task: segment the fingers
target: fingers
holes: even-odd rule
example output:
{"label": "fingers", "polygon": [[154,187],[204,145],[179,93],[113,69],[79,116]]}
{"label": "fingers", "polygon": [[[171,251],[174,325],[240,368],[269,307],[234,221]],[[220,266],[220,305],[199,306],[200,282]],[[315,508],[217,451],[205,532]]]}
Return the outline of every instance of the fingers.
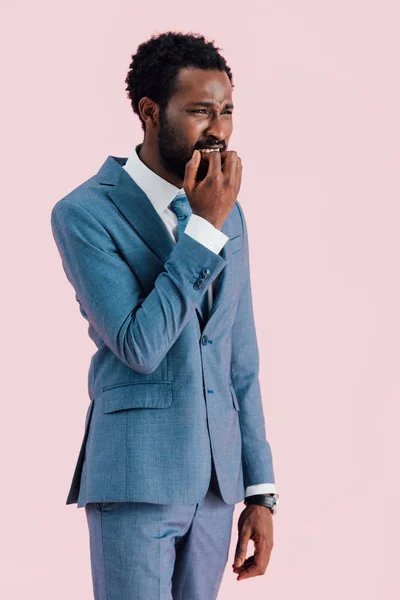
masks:
{"label": "fingers", "polygon": [[243,569],[241,569],[238,575],[237,580],[239,580],[261,575],[265,573],[271,556],[272,548],[269,548],[265,540],[256,544],[255,552],[253,556],[249,557],[242,565]]}
{"label": "fingers", "polygon": [[236,178],[237,178],[241,177],[242,169],[242,162],[239,156],[236,165]]}
{"label": "fingers", "polygon": [[184,180],[183,185],[183,189],[184,187],[186,194],[188,190],[193,189],[195,185],[197,172],[201,157],[199,150],[194,150],[193,154],[190,160],[186,163]]}
{"label": "fingers", "polygon": [[208,164],[206,175],[198,185],[197,188],[200,189],[204,187],[215,186],[219,189],[221,194],[225,190],[230,190],[234,202],[241,187],[242,167],[242,162],[236,151],[227,151],[223,151],[201,154],[201,160]]}
{"label": "fingers", "polygon": [[242,162],[240,158],[238,156],[235,173],[235,181],[237,188],[237,192],[239,192],[241,184],[242,174]]}
{"label": "fingers", "polygon": [[254,561],[254,556],[251,556],[247,558],[246,559],[240,567],[234,567],[232,564],[233,570],[233,572],[237,574],[244,573],[249,569],[249,567],[253,565]]}
{"label": "fingers", "polygon": [[215,151],[208,154],[208,158],[209,162],[207,176],[216,177],[214,176],[220,175],[221,171],[221,155],[220,151]]}
{"label": "fingers", "polygon": [[236,183],[237,190],[239,193],[240,186],[242,179],[242,160],[238,155],[236,163],[236,167],[234,171],[232,171],[232,176],[231,180],[232,184]]}
{"label": "fingers", "polygon": [[242,164],[242,162],[236,151],[220,151],[218,152],[213,152],[201,155],[201,159],[208,162],[208,170],[207,175],[216,175],[221,172],[224,174],[228,181],[234,180],[240,170],[239,168]]}
{"label": "fingers", "polygon": [[256,559],[257,559],[257,555],[254,556],[254,560],[253,564],[249,563],[248,562],[249,566],[246,566],[245,570],[242,570],[238,575],[237,580],[240,580],[263,575],[266,570],[268,565],[271,552],[269,552],[268,559],[263,561],[262,563],[257,564]]}
{"label": "fingers", "polygon": [[232,152],[227,152],[224,162],[224,166],[223,170],[224,176],[226,183],[233,186],[235,183],[237,176],[237,171],[239,162],[241,165],[241,160],[235,151],[230,151]]}

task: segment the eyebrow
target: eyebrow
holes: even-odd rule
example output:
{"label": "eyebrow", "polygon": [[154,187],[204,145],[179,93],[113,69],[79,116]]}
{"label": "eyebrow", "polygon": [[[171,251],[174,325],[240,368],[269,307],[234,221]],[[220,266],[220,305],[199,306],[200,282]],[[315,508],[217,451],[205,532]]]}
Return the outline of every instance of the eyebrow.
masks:
{"label": "eyebrow", "polygon": [[[204,101],[200,102],[189,102],[188,104],[191,106],[201,106],[210,107],[214,106],[214,103],[213,102],[209,102]],[[234,107],[234,105],[230,103],[226,103],[224,107],[225,108],[233,109]]]}

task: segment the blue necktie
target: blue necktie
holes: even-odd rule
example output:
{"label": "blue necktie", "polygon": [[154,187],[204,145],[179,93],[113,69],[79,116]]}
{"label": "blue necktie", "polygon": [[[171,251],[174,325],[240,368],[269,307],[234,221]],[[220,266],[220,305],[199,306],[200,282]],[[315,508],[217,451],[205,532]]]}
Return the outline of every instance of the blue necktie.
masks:
{"label": "blue necktie", "polygon": [[[177,238],[179,239],[180,234],[184,231],[188,222],[189,218],[192,213],[192,209],[184,192],[180,191],[177,195],[172,201],[169,206],[176,213],[178,220],[178,229]],[[208,311],[208,292],[205,292],[200,302],[200,307],[205,321],[207,319]]]}
{"label": "blue necktie", "polygon": [[176,213],[178,220],[178,240],[180,235],[184,231],[189,219],[190,215],[192,214],[192,210],[187,198],[186,194],[180,191],[170,204],[170,208]]}

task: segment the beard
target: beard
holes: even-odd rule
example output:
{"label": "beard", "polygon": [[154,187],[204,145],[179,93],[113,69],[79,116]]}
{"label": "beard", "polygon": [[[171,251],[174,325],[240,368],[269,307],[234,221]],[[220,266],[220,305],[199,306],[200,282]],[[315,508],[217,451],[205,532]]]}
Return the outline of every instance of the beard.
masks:
{"label": "beard", "polygon": [[[160,157],[164,168],[167,172],[179,178],[182,182],[184,181],[186,164],[191,158],[196,147],[189,147],[182,135],[180,131],[169,124],[166,115],[165,109],[161,109],[159,113],[158,145]],[[208,167],[208,161],[202,157],[197,172],[196,181],[201,181],[207,175]]]}

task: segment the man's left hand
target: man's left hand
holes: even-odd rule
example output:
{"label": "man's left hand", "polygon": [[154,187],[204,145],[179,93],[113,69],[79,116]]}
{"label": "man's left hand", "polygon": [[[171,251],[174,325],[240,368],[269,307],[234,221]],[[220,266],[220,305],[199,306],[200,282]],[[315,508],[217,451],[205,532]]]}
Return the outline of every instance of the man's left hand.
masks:
{"label": "man's left hand", "polygon": [[[238,574],[237,580],[240,580],[264,574],[268,565],[273,545],[273,524],[272,513],[268,507],[253,504],[247,506],[242,512],[238,521],[238,540],[236,548],[234,563],[232,566],[234,572]],[[246,559],[247,547],[250,539],[254,541],[255,551],[253,555]]]}

